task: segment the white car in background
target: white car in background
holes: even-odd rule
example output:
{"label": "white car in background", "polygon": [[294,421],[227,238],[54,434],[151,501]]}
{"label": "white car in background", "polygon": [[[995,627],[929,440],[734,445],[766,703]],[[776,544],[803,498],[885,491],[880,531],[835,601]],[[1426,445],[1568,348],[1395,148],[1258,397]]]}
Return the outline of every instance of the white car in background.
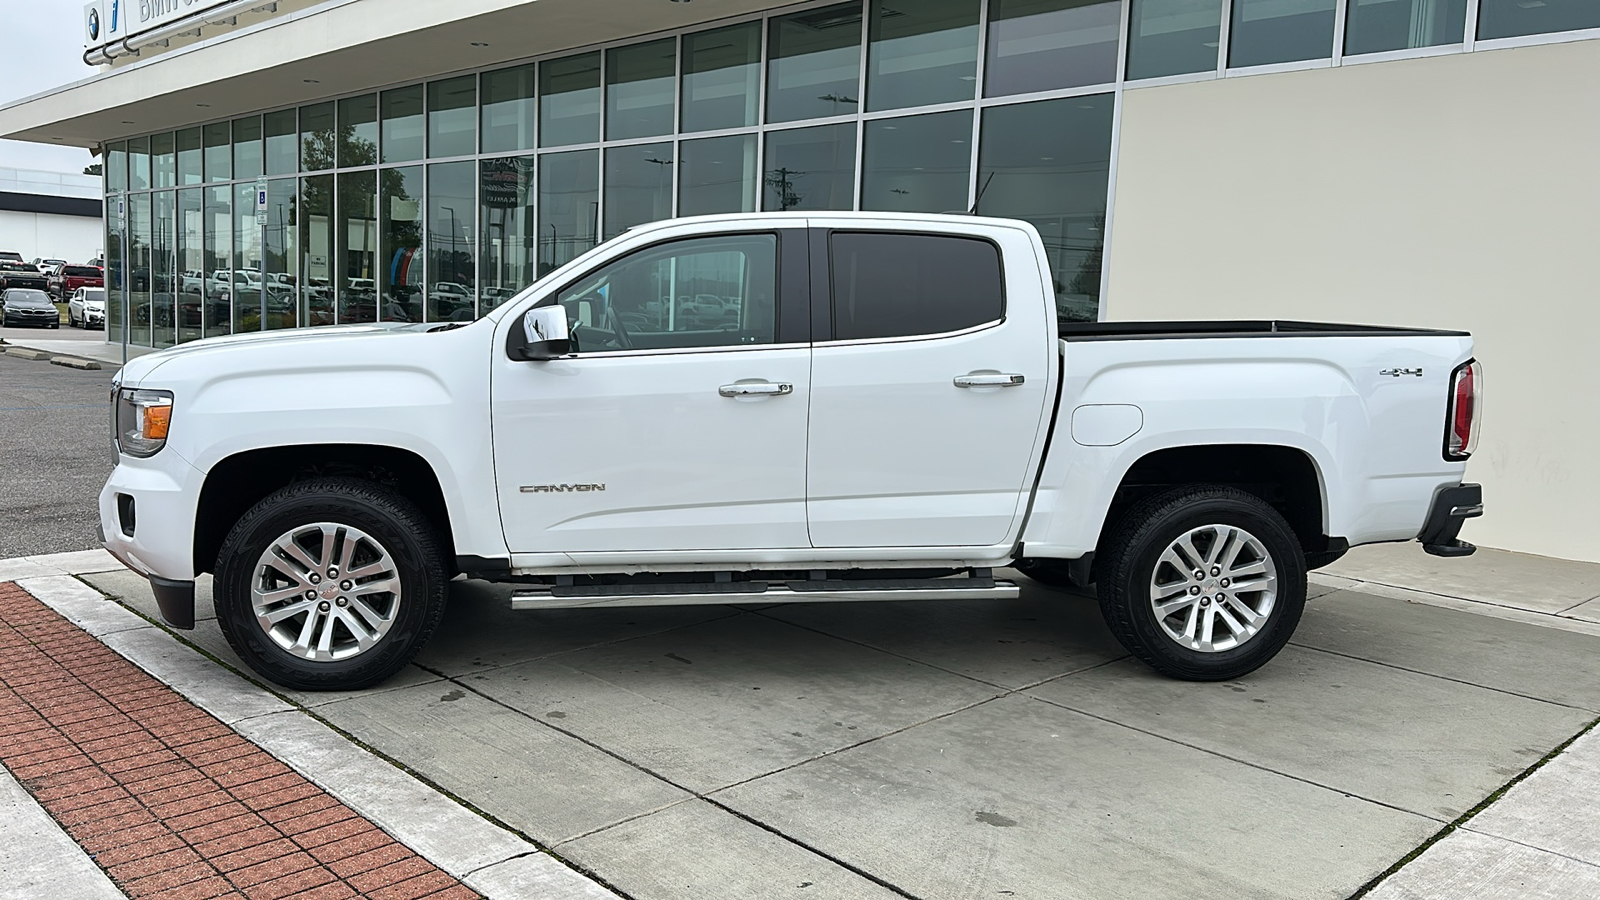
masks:
{"label": "white car in background", "polygon": [[84,287],[76,290],[71,296],[68,302],[69,327],[104,328],[106,323],[106,292],[104,288]]}
{"label": "white car in background", "polygon": [[32,263],[41,273],[47,275],[55,269],[59,265],[63,265],[67,264],[65,260],[57,259],[49,259],[35,258]]}

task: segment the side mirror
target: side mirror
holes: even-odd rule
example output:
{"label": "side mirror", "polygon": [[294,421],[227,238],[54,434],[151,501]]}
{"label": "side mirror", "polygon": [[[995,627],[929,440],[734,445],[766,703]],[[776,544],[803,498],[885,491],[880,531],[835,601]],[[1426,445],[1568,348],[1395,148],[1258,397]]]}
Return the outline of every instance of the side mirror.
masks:
{"label": "side mirror", "polygon": [[567,319],[565,310],[558,305],[535,307],[523,315],[519,326],[512,329],[507,349],[510,357],[517,360],[550,360],[569,355],[572,351]]}

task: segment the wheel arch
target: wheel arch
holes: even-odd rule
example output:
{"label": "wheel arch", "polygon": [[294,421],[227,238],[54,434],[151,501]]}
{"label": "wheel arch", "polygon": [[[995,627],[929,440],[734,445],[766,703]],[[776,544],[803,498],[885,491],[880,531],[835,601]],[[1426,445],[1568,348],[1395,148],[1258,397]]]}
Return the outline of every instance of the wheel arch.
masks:
{"label": "wheel arch", "polygon": [[446,549],[446,559],[453,559],[454,534],[441,483],[432,466],[416,452],[395,446],[362,444],[309,444],[252,449],[227,456],[210,467],[200,492],[195,519],[193,562],[195,574],[214,571],[219,550],[235,522],[260,500],[291,483],[313,477],[336,475],[355,477],[383,484],[414,503],[436,530]]}
{"label": "wheel arch", "polygon": [[1100,531],[1102,541],[1131,507],[1147,497],[1178,487],[1195,484],[1218,484],[1233,487],[1258,497],[1279,512],[1290,525],[1307,554],[1319,554],[1337,550],[1326,533],[1327,499],[1324,477],[1315,459],[1301,448],[1274,444],[1210,444],[1169,447],[1152,451],[1135,460],[1121,478],[1102,519]]}

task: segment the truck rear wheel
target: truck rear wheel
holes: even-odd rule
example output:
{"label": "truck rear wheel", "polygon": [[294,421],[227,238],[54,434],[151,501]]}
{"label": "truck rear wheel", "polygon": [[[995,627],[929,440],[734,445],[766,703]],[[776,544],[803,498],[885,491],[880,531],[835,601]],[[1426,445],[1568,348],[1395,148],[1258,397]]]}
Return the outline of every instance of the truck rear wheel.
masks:
{"label": "truck rear wheel", "polygon": [[214,582],[214,602],[219,625],[235,652],[255,671],[279,685],[299,690],[352,690],[380,683],[402,669],[424,645],[442,618],[447,582],[443,553],[433,527],[413,503],[375,483],[352,478],[321,478],[295,483],[264,498],[235,524],[220,549]]}
{"label": "truck rear wheel", "polygon": [[1263,666],[1279,652],[1298,625],[1306,597],[1305,555],[1295,534],[1280,514],[1256,496],[1225,486],[1201,485],[1169,491],[1138,504],[1124,516],[1104,546],[1098,583],[1100,604],[1108,627],[1128,651],[1162,674],[1185,680],[1216,681],[1237,678]]}

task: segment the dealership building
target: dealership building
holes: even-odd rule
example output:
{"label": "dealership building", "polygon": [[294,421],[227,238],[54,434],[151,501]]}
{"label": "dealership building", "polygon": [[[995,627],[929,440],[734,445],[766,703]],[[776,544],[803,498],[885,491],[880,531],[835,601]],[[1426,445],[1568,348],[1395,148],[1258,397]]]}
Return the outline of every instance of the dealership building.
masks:
{"label": "dealership building", "polygon": [[244,0],[97,0],[83,10],[85,79],[0,108],[0,137],[87,147],[104,160],[107,277],[114,294],[108,340],[158,347],[243,331],[377,321],[452,322],[481,316],[551,269],[632,226],[676,215],[767,210],[968,211],[1030,220],[1044,238],[1064,319],[1310,319],[1470,329],[1488,373],[1485,436],[1468,473],[1484,484],[1490,511],[1465,536],[1490,546],[1600,562],[1600,480],[1589,471],[1588,449],[1600,445],[1600,413],[1586,394],[1600,322],[1600,3],[1595,0],[862,0],[784,4],[751,0]]}

